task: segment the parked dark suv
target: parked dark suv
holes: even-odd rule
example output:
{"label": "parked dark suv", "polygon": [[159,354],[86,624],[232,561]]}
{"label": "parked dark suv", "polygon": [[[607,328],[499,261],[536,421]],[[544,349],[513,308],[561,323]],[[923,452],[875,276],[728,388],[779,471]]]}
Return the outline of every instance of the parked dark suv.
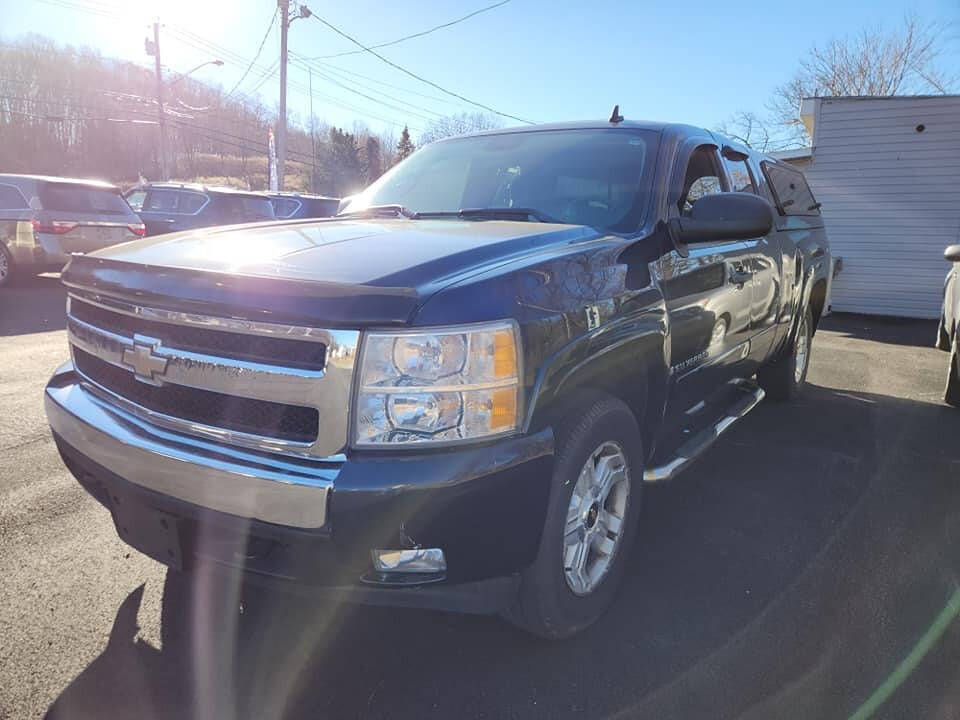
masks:
{"label": "parked dark suv", "polygon": [[319,218],[330,217],[336,215],[341,199],[317,195],[291,192],[266,192],[274,208],[275,215],[279,219]]}
{"label": "parked dark suv", "polygon": [[173,183],[152,183],[146,186],[138,186],[128,191],[125,196],[132,207],[136,208],[146,228],[147,236],[219,225],[228,225],[271,220],[275,217],[271,200],[261,193],[197,184]]}
{"label": "parked dark suv", "polygon": [[[69,289],[68,328],[72,359],[56,371],[46,390],[46,411],[59,450],[78,481],[111,511],[122,540],[179,570],[237,573],[245,582],[366,603],[500,613],[522,627],[546,637],[568,637],[596,620],[613,599],[638,531],[646,486],[674,478],[765,397],[787,400],[803,391],[815,331],[823,311],[831,255],[818,205],[800,171],[702,128],[614,121],[529,127],[453,138],[422,147],[355,197],[337,219],[269,223],[150,239],[74,259],[63,275]],[[748,451],[740,472],[754,472]]]}
{"label": "parked dark suv", "polygon": [[88,252],[131,240],[144,234],[144,226],[120,194],[119,188],[107,182],[55,177],[5,174],[0,176],[0,286],[6,283],[17,273],[26,274],[61,270],[72,253]]}

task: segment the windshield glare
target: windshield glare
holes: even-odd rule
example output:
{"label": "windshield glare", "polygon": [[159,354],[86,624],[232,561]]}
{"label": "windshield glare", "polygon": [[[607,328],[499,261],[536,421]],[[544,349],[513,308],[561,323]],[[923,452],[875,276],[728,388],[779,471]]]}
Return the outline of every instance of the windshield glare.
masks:
{"label": "windshield glare", "polygon": [[642,220],[649,196],[648,158],[654,156],[656,136],[653,132],[628,129],[598,129],[524,132],[464,137],[425,146],[377,181],[351,203],[346,211],[357,211],[369,206],[395,204],[420,213],[443,212],[455,213],[462,209],[489,208],[529,208],[563,223],[583,225],[616,232],[636,231]]}

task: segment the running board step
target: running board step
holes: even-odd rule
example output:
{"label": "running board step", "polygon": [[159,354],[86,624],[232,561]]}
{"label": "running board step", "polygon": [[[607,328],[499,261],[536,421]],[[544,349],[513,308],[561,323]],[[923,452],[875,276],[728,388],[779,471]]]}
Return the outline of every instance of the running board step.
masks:
{"label": "running board step", "polygon": [[646,469],[643,475],[644,482],[655,483],[670,480],[695,461],[727,430],[746,415],[763,400],[765,393],[754,381],[739,380],[734,383],[744,395],[730,406],[725,415],[712,425],[705,428],[683,443],[668,461],[658,466]]}

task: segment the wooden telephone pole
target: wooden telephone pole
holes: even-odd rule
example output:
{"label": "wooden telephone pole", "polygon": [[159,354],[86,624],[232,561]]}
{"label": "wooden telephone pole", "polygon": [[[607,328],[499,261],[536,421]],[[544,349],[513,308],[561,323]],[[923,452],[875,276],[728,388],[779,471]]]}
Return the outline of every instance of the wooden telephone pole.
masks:
{"label": "wooden telephone pole", "polygon": [[276,133],[277,165],[278,190],[283,190],[287,139],[287,66],[288,54],[287,43],[289,24],[289,0],[277,0],[281,13],[281,47],[280,70],[280,104],[278,125]]}

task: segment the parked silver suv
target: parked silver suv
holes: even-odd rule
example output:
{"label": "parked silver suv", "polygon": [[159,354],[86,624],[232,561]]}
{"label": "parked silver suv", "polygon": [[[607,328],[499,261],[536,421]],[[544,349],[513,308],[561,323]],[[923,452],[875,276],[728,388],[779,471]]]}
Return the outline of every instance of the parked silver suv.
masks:
{"label": "parked silver suv", "polygon": [[15,275],[60,270],[74,253],[86,253],[140,237],[145,233],[144,225],[124,199],[116,186],[100,181],[41,176],[0,174],[0,286],[6,284]]}

